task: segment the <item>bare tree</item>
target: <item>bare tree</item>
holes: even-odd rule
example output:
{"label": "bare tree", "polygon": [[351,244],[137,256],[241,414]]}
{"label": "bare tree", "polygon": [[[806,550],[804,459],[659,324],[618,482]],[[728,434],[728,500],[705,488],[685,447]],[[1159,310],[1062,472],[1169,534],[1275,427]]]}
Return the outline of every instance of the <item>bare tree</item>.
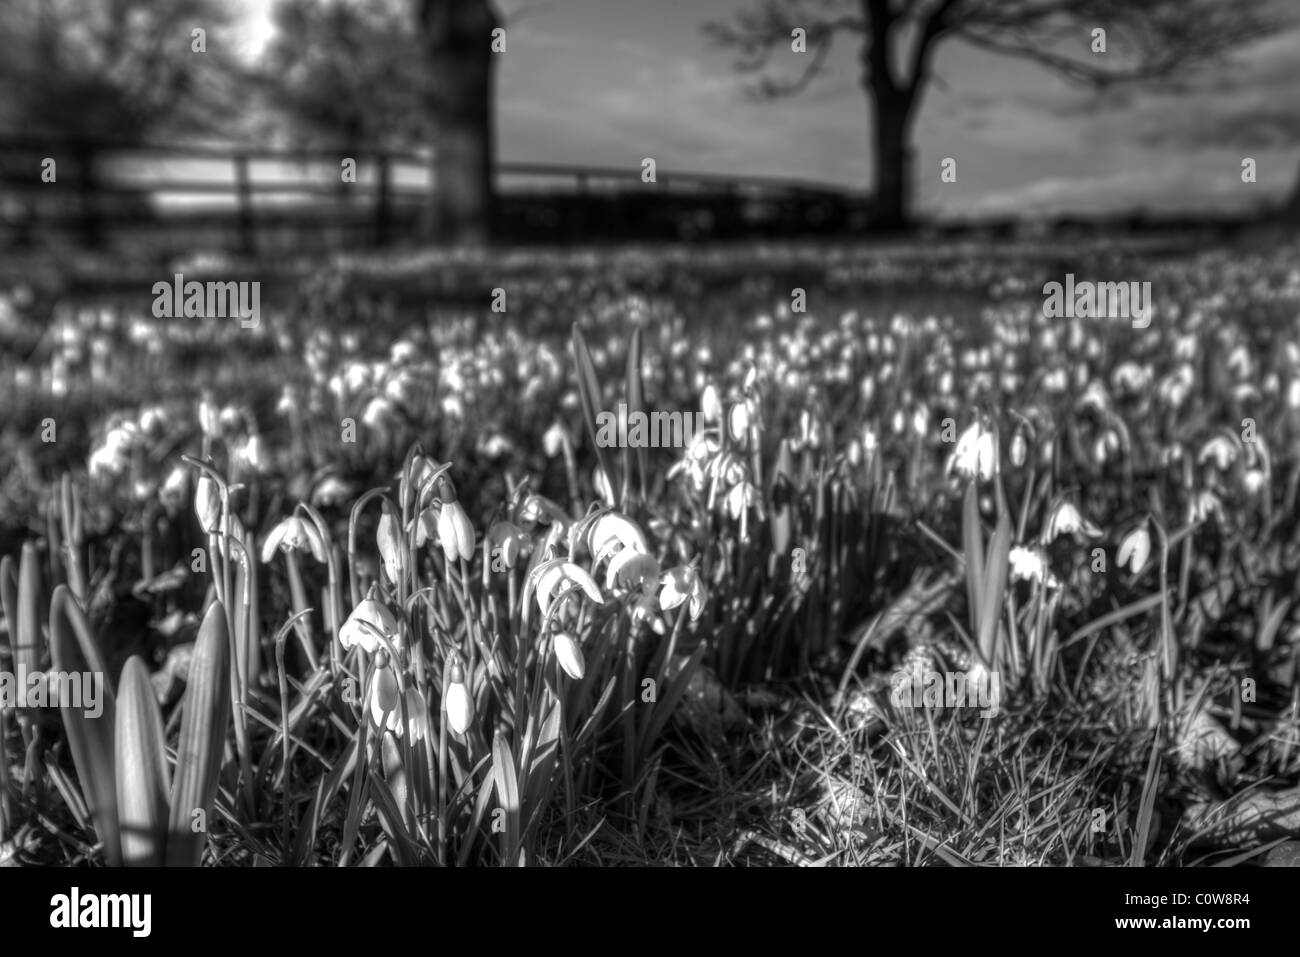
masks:
{"label": "bare tree", "polygon": [[[715,44],[738,51],[738,70],[763,74],[754,92],[768,98],[798,93],[823,71],[834,38],[840,34],[861,37],[862,86],[871,104],[872,152],[875,175],[875,220],[880,227],[900,227],[908,222],[911,198],[910,141],[920,103],[931,79],[934,53],[943,42],[959,39],[981,49],[1035,61],[1072,81],[1099,86],[1126,81],[1166,81],[1265,34],[1276,25],[1266,13],[1266,0],[896,0],[756,0],[730,20],[705,24],[705,32]],[[792,76],[774,76],[769,72],[780,49],[791,50],[798,30],[805,31],[806,65]],[[1105,29],[1106,55],[1093,52],[1095,29]]]}

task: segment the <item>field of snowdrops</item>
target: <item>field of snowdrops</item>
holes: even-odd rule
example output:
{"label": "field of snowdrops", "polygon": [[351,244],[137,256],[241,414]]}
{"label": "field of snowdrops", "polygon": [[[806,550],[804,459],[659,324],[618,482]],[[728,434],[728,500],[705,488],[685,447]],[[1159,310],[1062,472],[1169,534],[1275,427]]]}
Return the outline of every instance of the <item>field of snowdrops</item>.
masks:
{"label": "field of snowdrops", "polygon": [[[1300,521],[1300,244],[1181,248],[1049,242],[868,247],[798,246],[430,255],[331,263],[268,278],[260,322],[153,318],[150,287],[173,272],[55,290],[11,276],[0,294],[0,863],[293,865],[742,864],[1245,864],[1277,861],[1300,824]],[[1155,315],[1145,330],[1123,319],[1045,318],[1042,286],[1070,273],[1102,281],[1151,281]],[[609,448],[595,442],[597,416],[623,403],[630,412],[701,413],[705,427],[683,448]],[[69,700],[71,676],[104,675],[100,714]],[[258,278],[257,265],[212,261],[211,278]]]}

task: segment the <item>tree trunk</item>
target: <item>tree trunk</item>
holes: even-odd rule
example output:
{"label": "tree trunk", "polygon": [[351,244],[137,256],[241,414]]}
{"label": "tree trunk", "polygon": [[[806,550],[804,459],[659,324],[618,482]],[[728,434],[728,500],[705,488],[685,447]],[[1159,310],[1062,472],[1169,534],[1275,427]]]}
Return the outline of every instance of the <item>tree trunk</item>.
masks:
{"label": "tree trunk", "polygon": [[873,141],[872,145],[875,174],[875,195],[873,225],[886,230],[902,229],[909,225],[912,206],[912,152],[909,146],[914,105],[912,95],[902,91],[869,89],[872,101]]}
{"label": "tree trunk", "polygon": [[431,88],[428,92],[428,103],[435,128],[434,184],[423,226],[425,237],[451,243],[481,243],[490,239],[495,211],[494,185],[493,74],[495,63],[491,32],[499,25],[489,0],[422,0],[420,22],[425,50],[430,62]]}
{"label": "tree trunk", "polygon": [[1291,223],[1300,223],[1300,171],[1298,171],[1294,188],[1292,193],[1289,199],[1283,207],[1281,211],[1281,215],[1284,220]]}

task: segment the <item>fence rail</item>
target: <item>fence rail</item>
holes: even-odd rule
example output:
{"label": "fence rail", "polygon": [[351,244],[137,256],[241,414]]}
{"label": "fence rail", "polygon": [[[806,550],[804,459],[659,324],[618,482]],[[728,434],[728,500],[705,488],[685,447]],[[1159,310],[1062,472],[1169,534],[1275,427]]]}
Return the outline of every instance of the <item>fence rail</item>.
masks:
{"label": "fence rail", "polygon": [[[73,231],[90,244],[100,243],[109,224],[113,229],[223,222],[234,231],[240,248],[252,250],[262,229],[291,229],[295,220],[308,229],[327,221],[353,230],[368,227],[373,241],[381,245],[415,220],[423,200],[434,187],[431,155],[416,152],[309,148],[273,149],[225,145],[125,144],[102,140],[59,140],[0,136],[0,226],[17,242],[39,227]],[[758,204],[787,213],[794,207],[817,208],[821,219],[858,201],[848,191],[797,179],[659,170],[654,185],[642,183],[640,164],[632,168],[517,162],[497,163],[494,172],[498,192],[514,217],[545,220],[546,196],[580,211],[579,220],[592,220],[594,209],[615,220],[649,198],[677,209],[689,208],[693,198],[704,197],[715,205]],[[41,177],[46,158],[55,160],[54,182],[70,188],[56,191]],[[345,157],[356,161],[356,182],[344,183],[339,173]]]}

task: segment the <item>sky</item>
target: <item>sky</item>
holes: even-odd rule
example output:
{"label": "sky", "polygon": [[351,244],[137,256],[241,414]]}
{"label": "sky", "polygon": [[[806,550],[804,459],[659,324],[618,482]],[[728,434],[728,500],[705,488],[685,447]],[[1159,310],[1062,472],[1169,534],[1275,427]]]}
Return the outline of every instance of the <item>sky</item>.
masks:
{"label": "sky", "polygon": [[[1038,65],[980,51],[955,41],[940,45],[933,65],[937,80],[926,93],[916,125],[917,206],[931,217],[1106,213],[1144,208],[1153,212],[1243,210],[1278,201],[1290,192],[1300,171],[1300,28],[1273,35],[1194,79],[1192,93],[1173,95],[1137,90],[1103,96],[1070,84]],[[734,54],[711,47],[699,29],[705,20],[726,18],[747,0],[499,0],[507,21],[507,49],[498,66],[497,130],[499,159],[506,161],[639,167],[642,157],[654,157],[659,170],[792,177],[865,190],[870,185],[868,102],[860,85],[857,38],[841,37],[821,78],[795,98],[758,103],[746,94],[746,79],[733,69]],[[1256,160],[1257,183],[1241,183],[1241,162],[1246,156]],[[940,182],[941,163],[956,159],[956,183]],[[250,36],[262,29],[255,13]]]}

